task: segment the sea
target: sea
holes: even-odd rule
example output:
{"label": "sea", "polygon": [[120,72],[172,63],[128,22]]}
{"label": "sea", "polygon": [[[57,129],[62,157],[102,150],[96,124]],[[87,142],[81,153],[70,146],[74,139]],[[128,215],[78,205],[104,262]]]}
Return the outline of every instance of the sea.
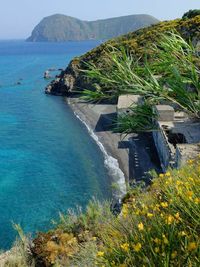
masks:
{"label": "sea", "polygon": [[[0,41],[0,249],[9,249],[18,235],[12,225],[19,224],[25,233],[33,237],[40,231],[46,231],[53,227],[52,220],[58,221],[60,213],[66,213],[70,209],[75,209],[80,206],[84,209],[92,197],[101,200],[111,198],[111,181],[108,170],[105,166],[105,159],[101,149],[89,134],[86,126],[77,119],[63,97],[57,97],[44,94],[44,88],[49,82],[42,77],[44,73],[48,68],[56,69],[65,68],[72,58],[80,55],[99,45],[100,41],[92,41],[57,43],[29,43],[22,40],[11,40],[7,41]],[[55,76],[60,72],[56,71],[50,74]]]}

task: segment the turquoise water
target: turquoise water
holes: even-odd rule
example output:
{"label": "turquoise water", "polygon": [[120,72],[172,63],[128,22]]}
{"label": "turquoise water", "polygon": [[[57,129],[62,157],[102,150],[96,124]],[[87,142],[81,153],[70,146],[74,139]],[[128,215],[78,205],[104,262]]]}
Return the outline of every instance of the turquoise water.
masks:
{"label": "turquoise water", "polygon": [[[63,98],[48,96],[43,93],[46,82],[42,77],[45,70],[51,67],[64,68],[72,57],[79,55],[96,46],[98,42],[72,42],[60,44],[52,43],[26,43],[22,41],[1,41],[0,46],[0,248],[8,249],[15,238],[16,234],[12,227],[12,222],[20,224],[26,233],[33,233],[51,228],[51,220],[58,217],[59,211],[63,212],[80,204],[83,208],[94,195],[100,199],[110,197],[110,183],[107,171],[104,166],[103,156],[99,148],[89,135],[85,127],[75,117],[70,109],[65,103]],[[22,85],[15,85],[20,78]]]}

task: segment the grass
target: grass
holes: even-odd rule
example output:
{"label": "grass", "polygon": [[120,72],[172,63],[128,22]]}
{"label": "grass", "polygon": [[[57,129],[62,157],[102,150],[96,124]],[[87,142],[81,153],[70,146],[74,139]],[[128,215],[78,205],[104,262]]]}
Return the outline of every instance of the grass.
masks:
{"label": "grass", "polygon": [[[200,219],[200,157],[194,160],[189,160],[185,166],[178,170],[170,170],[164,174],[154,177],[152,184],[148,188],[138,187],[130,190],[123,200],[122,212],[117,216],[114,216],[110,210],[110,203],[106,203],[102,204],[97,201],[91,201],[85,213],[80,210],[63,215],[53,230],[47,233],[40,233],[34,241],[33,254],[38,266],[61,266],[65,267],[69,266],[126,267],[156,266],[163,267],[175,266],[188,267],[196,267],[200,265],[200,229],[199,225]],[[27,266],[25,265],[7,265],[10,266]]]}
{"label": "grass", "polygon": [[196,51],[194,46],[190,42],[186,42],[180,35],[175,32],[160,35],[160,40],[157,45],[153,44],[151,48],[151,56],[146,54],[145,58],[136,58],[134,54],[122,47],[119,49],[110,46],[106,56],[102,60],[102,65],[110,65],[109,73],[104,67],[100,67],[94,64],[86,63],[87,68],[82,71],[85,75],[94,85],[96,91],[86,90],[83,91],[83,98],[89,101],[97,102],[106,99],[111,99],[116,98],[120,95],[125,94],[130,94],[141,95],[148,104],[148,109],[146,104],[137,108],[133,112],[133,108],[130,107],[130,113],[133,116],[128,116],[119,119],[120,130],[124,129],[125,133],[136,131],[136,129],[146,131],[154,128],[154,124],[150,125],[153,120],[147,118],[147,115],[153,115],[153,106],[164,102],[173,105],[176,110],[181,110],[187,113],[193,119],[200,120],[200,56]]}
{"label": "grass", "polygon": [[0,266],[5,267],[33,267],[35,266],[35,262],[31,254],[30,248],[31,246],[31,242],[24,234],[20,226],[18,225],[13,225],[15,229],[18,233],[20,238],[16,240],[11,249],[11,250],[5,253],[0,255]]}
{"label": "grass", "polygon": [[137,194],[131,192],[123,207],[121,218],[112,225],[108,225],[108,227],[102,235],[103,240],[105,245],[100,249],[102,262],[106,266],[199,266],[200,262],[199,238],[200,230],[199,226],[200,216],[200,192],[199,188],[200,166],[199,162],[189,161],[188,165],[180,170],[170,171],[154,180],[154,181],[148,192]]}
{"label": "grass", "polygon": [[141,105],[129,108],[129,113],[128,113],[118,116],[118,119],[116,123],[116,128],[115,126],[114,131],[122,133],[127,134],[134,132],[145,132],[155,130],[157,130],[157,127],[155,123],[155,119],[158,117],[152,108],[153,107],[146,102]]}

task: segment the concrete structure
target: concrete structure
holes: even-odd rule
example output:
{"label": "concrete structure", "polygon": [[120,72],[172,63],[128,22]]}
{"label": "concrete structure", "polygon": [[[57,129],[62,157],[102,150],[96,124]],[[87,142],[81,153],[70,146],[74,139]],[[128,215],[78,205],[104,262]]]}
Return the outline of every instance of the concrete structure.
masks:
{"label": "concrete structure", "polygon": [[[156,123],[157,125],[157,130],[153,131],[153,135],[154,143],[156,147],[160,161],[161,167],[164,172],[166,171],[168,167],[174,168],[178,168],[182,166],[189,158],[193,158],[200,154],[200,122],[195,122],[188,118],[188,116],[184,111],[179,112],[175,112],[174,107],[164,104],[166,105],[156,105],[155,110],[158,116]],[[118,100],[117,109],[118,116],[122,116],[126,114],[131,112],[129,107],[135,107],[143,103],[143,98],[139,95],[121,95]]]}
{"label": "concrete structure", "polygon": [[173,121],[174,119],[174,111],[173,107],[172,107],[168,105],[156,105],[155,108],[155,110],[158,115],[158,120],[161,121]]}
{"label": "concrete structure", "polygon": [[158,130],[153,132],[154,141],[159,155],[161,166],[164,172],[168,167],[177,168],[179,167],[187,161],[187,159],[192,158],[196,156],[200,153],[200,122],[196,122],[189,120],[187,116],[182,112],[174,112],[173,108],[169,106],[163,105],[163,107],[161,105],[154,107],[157,111],[158,115],[158,120],[157,122]]}
{"label": "concrete structure", "polygon": [[200,143],[196,144],[178,144],[176,148],[175,161],[175,163],[174,167],[179,168],[186,163],[187,160],[191,158],[195,158],[198,155],[200,155]]}
{"label": "concrete structure", "polygon": [[139,96],[141,95],[136,95],[126,94],[128,95],[123,95],[119,96],[118,101],[117,107],[117,111],[118,115],[121,115],[126,114],[130,112],[130,107],[136,107],[137,105],[141,105],[143,102],[143,97]]}

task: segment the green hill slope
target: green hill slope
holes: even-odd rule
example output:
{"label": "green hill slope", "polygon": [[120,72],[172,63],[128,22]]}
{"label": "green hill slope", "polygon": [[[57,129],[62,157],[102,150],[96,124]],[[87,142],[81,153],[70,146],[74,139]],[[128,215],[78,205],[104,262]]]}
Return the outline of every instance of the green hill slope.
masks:
{"label": "green hill slope", "polygon": [[[92,50],[80,57],[73,59],[68,66],[65,71],[62,72],[59,77],[46,87],[46,93],[50,94],[61,95],[65,95],[69,92],[82,89],[94,89],[91,82],[86,77],[85,79],[84,73],[79,70],[87,68],[85,62],[90,63],[95,63],[96,66],[100,65],[101,67],[104,60],[101,59],[105,57],[109,46],[119,47],[123,46],[133,53],[138,57],[144,56],[144,54],[148,54],[148,49],[152,44],[157,42],[161,33],[168,32],[172,30],[176,30],[182,35],[184,39],[191,40],[196,44],[200,39],[200,15],[191,18],[185,19],[178,19],[170,21],[165,21],[149,27],[112,39],[105,43]],[[109,72],[109,66],[103,66],[107,68]]]}
{"label": "green hill slope", "polygon": [[26,41],[32,41],[37,42],[42,41],[57,42],[73,40],[78,40],[101,39],[107,39],[115,37],[156,23],[159,21],[153,17],[149,15],[133,15],[120,17],[101,20],[93,21],[84,21],[68,16],[57,14],[45,18],[35,27],[33,31],[31,36]]}

